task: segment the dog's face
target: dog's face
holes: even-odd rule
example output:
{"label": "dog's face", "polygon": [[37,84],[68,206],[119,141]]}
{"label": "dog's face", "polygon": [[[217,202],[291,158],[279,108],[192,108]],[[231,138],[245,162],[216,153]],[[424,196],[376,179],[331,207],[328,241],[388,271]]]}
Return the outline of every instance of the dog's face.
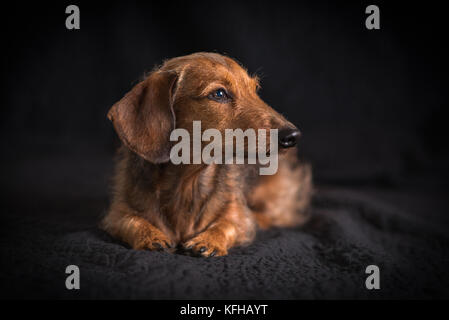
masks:
{"label": "dog's face", "polygon": [[194,120],[201,121],[201,131],[213,128],[222,132],[226,129],[279,129],[279,146],[286,148],[295,145],[299,132],[295,126],[261,100],[257,93],[259,86],[258,79],[250,76],[240,65],[230,58],[215,53],[199,53],[168,60],[159,70],[155,71],[110,109],[108,116],[113,122],[117,132],[124,143],[132,150],[151,162],[157,163],[168,161],[170,146],[169,137],[172,130],[176,128],[183,128],[192,134],[192,124]]}

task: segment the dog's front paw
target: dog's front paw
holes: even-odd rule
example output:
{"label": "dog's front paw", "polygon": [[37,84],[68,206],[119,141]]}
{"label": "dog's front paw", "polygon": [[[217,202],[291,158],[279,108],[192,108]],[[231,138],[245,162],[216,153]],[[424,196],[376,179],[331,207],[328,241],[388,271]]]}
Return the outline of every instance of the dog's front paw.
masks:
{"label": "dog's front paw", "polygon": [[225,239],[221,236],[217,235],[213,232],[206,231],[201,233],[195,237],[189,240],[182,245],[184,252],[191,253],[196,256],[206,257],[223,256],[228,254],[227,249],[225,245]]}
{"label": "dog's front paw", "polygon": [[141,250],[161,251],[174,248],[169,238],[163,233],[155,228],[150,229],[152,230],[148,230],[137,239],[133,245],[134,249]]}

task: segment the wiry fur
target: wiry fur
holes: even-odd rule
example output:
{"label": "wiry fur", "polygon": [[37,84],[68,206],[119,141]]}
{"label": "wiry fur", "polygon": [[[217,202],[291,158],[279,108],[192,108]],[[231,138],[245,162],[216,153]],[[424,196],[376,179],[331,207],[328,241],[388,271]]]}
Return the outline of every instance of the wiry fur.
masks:
{"label": "wiry fur", "polygon": [[[168,138],[169,133],[174,127],[187,129],[191,134],[193,120],[202,120],[202,131],[212,127],[223,131],[227,128],[279,129],[294,126],[262,101],[256,93],[259,84],[257,79],[250,77],[242,67],[230,58],[212,53],[198,53],[169,60],[153,72],[112,108],[109,115],[124,145],[120,148],[114,183],[115,191],[109,212],[102,222],[102,227],[113,236],[123,240],[135,249],[159,250],[164,249],[173,250],[177,247],[202,256],[226,255],[230,247],[248,243],[253,239],[257,224],[264,229],[273,226],[296,226],[305,222],[312,189],[311,171],[309,166],[298,162],[295,148],[280,152],[278,173],[271,176],[259,176],[258,165],[216,164],[205,164],[175,165],[168,161],[168,153],[171,145]],[[221,86],[232,92],[233,100],[229,105],[222,105],[207,98],[207,93]]]}

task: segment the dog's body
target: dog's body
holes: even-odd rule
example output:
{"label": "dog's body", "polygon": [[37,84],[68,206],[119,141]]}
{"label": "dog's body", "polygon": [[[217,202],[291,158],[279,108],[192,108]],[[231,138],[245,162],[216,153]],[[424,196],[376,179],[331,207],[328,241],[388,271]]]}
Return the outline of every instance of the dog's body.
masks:
{"label": "dog's body", "polygon": [[169,135],[174,128],[183,128],[191,132],[193,120],[202,120],[203,129],[215,128],[221,131],[228,128],[278,129],[288,131],[290,135],[282,141],[285,148],[290,147],[292,133],[298,132],[295,127],[263,102],[256,93],[258,85],[257,79],[249,77],[245,70],[230,58],[210,53],[198,53],[192,55],[171,59],[140,83],[110,110],[109,116],[122,142],[115,179],[115,193],[110,209],[102,224],[106,231],[137,249],[161,250],[179,247],[202,256],[225,255],[230,247],[251,242],[258,224],[262,229],[274,226],[295,226],[305,222],[312,188],[310,167],[299,163],[295,148],[282,150],[279,156],[279,168],[275,175],[259,176],[257,164],[174,164],[169,161],[170,142]]}

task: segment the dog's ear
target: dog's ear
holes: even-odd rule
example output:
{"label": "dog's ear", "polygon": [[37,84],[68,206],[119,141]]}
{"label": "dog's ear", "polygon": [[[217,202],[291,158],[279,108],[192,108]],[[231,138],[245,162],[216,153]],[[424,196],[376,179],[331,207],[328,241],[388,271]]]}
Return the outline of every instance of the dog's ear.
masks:
{"label": "dog's ear", "polygon": [[127,147],[148,161],[155,163],[160,163],[169,161],[170,149],[171,144],[169,140],[170,134],[175,127],[175,116],[173,110],[173,97],[175,84],[177,77],[176,73],[172,72],[155,71],[143,81],[138,84],[119,101],[111,107],[108,113],[108,117],[112,122],[115,129],[119,137]]}

